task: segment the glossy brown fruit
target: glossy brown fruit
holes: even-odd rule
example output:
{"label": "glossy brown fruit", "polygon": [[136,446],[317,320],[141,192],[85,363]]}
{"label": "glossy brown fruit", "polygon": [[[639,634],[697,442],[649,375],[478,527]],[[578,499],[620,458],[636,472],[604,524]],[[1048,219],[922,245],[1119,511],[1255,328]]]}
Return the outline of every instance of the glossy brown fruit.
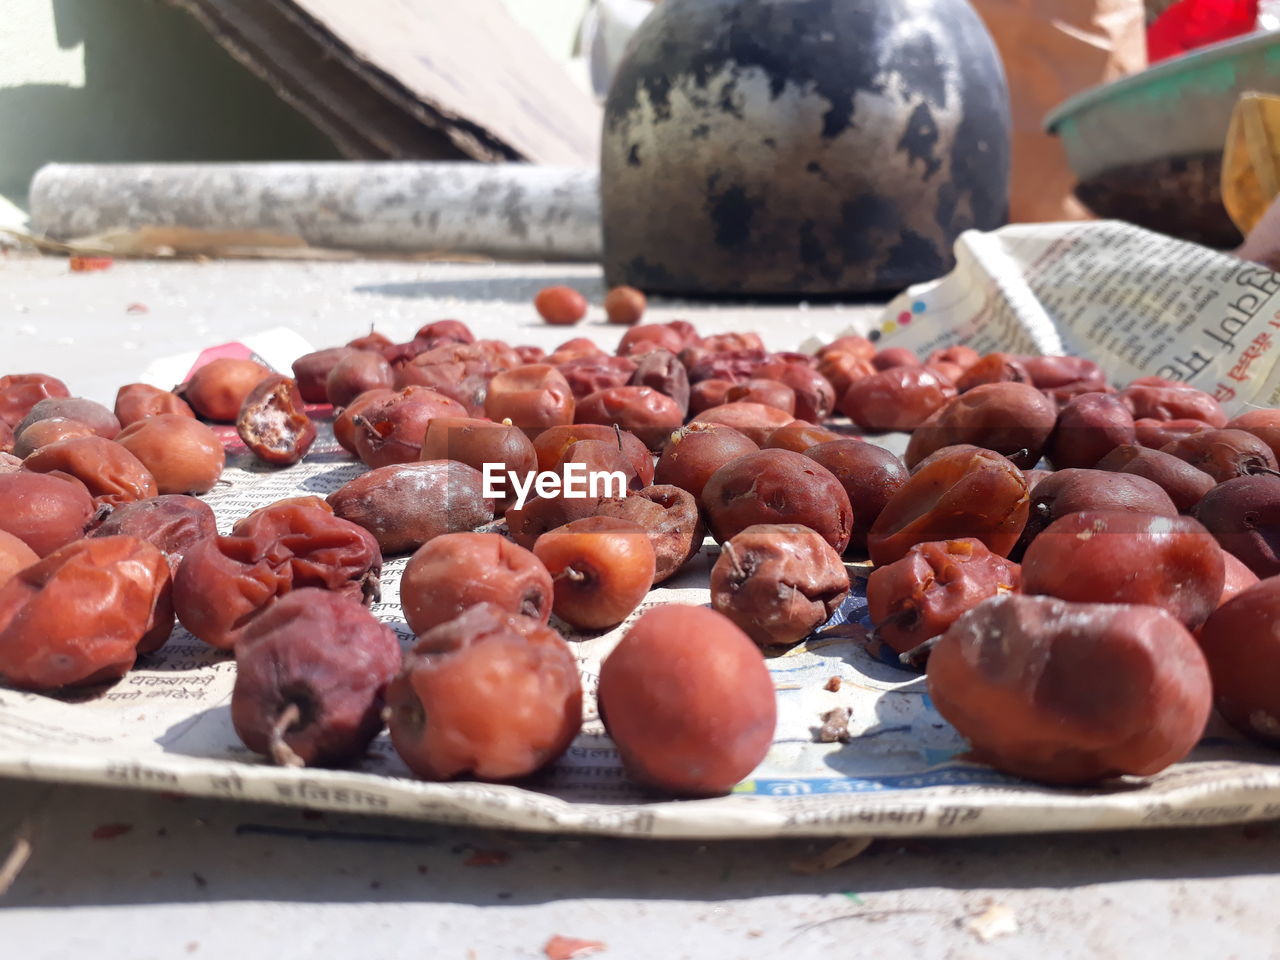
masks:
{"label": "glossy brown fruit", "polygon": [[1022,564],[1023,592],[1033,595],[1046,595],[1080,603],[1122,603],[1155,606],[1167,611],[1192,630],[1200,626],[1217,605],[1225,583],[1225,569],[1220,550],[1209,532],[1193,518],[1156,516],[1110,510],[1094,510],[1067,514],[1053,523],[1029,545]]}
{"label": "glossy brown fruit", "polygon": [[1015,555],[1019,556],[1036,537],[1055,521],[1066,515],[1083,511],[1102,510],[1120,511],[1158,516],[1175,517],[1179,512],[1165,491],[1155,482],[1138,475],[1074,468],[1054,472],[1037,484],[1032,496],[1028,520]]}
{"label": "glossy brown fruit", "polygon": [[1258,576],[1264,578],[1280,575],[1280,478],[1268,476],[1235,478],[1218,485],[1208,492],[1195,508],[1194,515],[1214,536],[1222,547],[1236,556]]}
{"label": "glossy brown fruit", "polygon": [[506,495],[496,503],[499,513],[515,501],[515,491],[507,475],[513,471],[523,483],[538,467],[536,450],[526,434],[516,426],[473,418],[457,417],[435,417],[428,422],[420,456],[420,460],[449,460],[459,462],[483,472],[485,464],[493,464],[502,476],[502,487]]}
{"label": "glossy brown fruit", "polygon": [[645,444],[632,433],[607,425],[579,423],[567,426],[552,427],[542,432],[533,442],[537,457],[539,470],[554,471],[562,464],[566,452],[571,445],[583,440],[594,440],[612,444],[622,450],[642,486],[654,481],[654,461]]}
{"label": "glossy brown fruit", "polygon": [[13,428],[24,419],[33,406],[41,400],[51,397],[68,397],[70,393],[64,382],[50,375],[38,373],[16,374],[0,376],[0,419]]}
{"label": "glossy brown fruit", "polygon": [[553,366],[546,363],[516,367],[499,373],[490,380],[485,402],[485,415],[496,421],[510,420],[514,425],[533,435],[550,426],[573,424],[576,404],[573,393],[565,377]]}
{"label": "glossy brown fruit", "polygon": [[649,387],[637,386],[627,386],[603,390],[589,396],[578,404],[575,417],[577,423],[617,426],[636,435],[652,451],[659,451],[672,432],[682,425],[684,417],[679,405],[671,398]]}
{"label": "glossy brown fruit", "polygon": [[824,443],[845,440],[848,436],[802,420],[795,420],[769,433],[763,449],[785,449],[800,453],[804,453],[814,446]]}
{"label": "glossy brown fruit", "polygon": [[1073,398],[1067,402],[1059,412],[1055,428],[1045,448],[1045,455],[1055,469],[1074,468],[1092,468],[1105,456],[1118,446],[1135,444],[1136,438],[1133,417],[1126,406],[1114,395],[1098,393],[1088,393]]}
{"label": "glossy brown fruit", "polygon": [[1209,394],[1185,384],[1153,377],[1137,379],[1117,395],[1132,410],[1135,420],[1150,419],[1166,421],[1185,420],[1199,420],[1215,428],[1223,428],[1228,420],[1218,401]]}
{"label": "glossy brown fruit", "polygon": [[337,363],[356,351],[353,347],[336,347],[319,350],[305,355],[292,362],[292,371],[302,397],[307,403],[318,404],[328,404],[327,383],[329,374]]}
{"label": "glossy brown fruit", "polygon": [[411,463],[419,459],[427,428],[432,418],[466,416],[465,408],[452,398],[425,387],[408,387],[391,395],[368,404],[352,417],[356,452],[362,461],[372,468]]}
{"label": "glossy brown fruit", "polygon": [[79,421],[58,417],[36,421],[24,429],[11,446],[13,454],[23,459],[40,448],[62,440],[94,436],[98,435],[89,427]]}
{"label": "glossy brown fruit", "polygon": [[757,444],[735,429],[723,425],[694,422],[675,432],[657,461],[654,478],[657,483],[674,485],[687,491],[700,500],[703,489],[713,473],[728,462],[759,449]]}
{"label": "glossy brown fruit", "polygon": [[272,371],[262,365],[248,359],[218,358],[197,369],[178,391],[195,412],[205,419],[223,423],[234,423],[247,396],[258,383],[272,375]]}
{"label": "glossy brown fruit", "polygon": [[534,298],[534,307],[545,323],[556,325],[572,325],[578,323],[585,317],[587,310],[587,301],[577,290],[563,285],[544,288]]}
{"label": "glossy brown fruit", "polygon": [[61,547],[83,537],[93,523],[97,507],[84,485],[78,481],[21,470],[0,474],[0,529],[22,540],[39,556],[44,557]]}
{"label": "glossy brown fruit", "polygon": [[1280,577],[1271,577],[1251,586],[1214,612],[1197,634],[1212,678],[1214,702],[1220,714],[1240,732],[1273,745],[1280,745],[1280,686],[1275,682],[1280,670]]}
{"label": "glossy brown fruit", "polygon": [[653,485],[638,490],[625,497],[601,499],[595,508],[595,515],[633,521],[641,526],[649,537],[655,556],[654,585],[660,584],[675,575],[701,549],[706,533],[696,499],[688,492],[671,485]]}
{"label": "glossy brown fruit", "polygon": [[867,549],[867,534],[894,493],[907,481],[909,474],[901,459],[885,449],[855,438],[845,438],[818,444],[805,451],[805,455],[831,472],[844,488],[850,502],[854,518],[847,551],[863,555]]}
{"label": "glossy brown fruit", "polygon": [[1122,775],[1151,776],[1187,756],[1202,734],[1210,711],[1210,680],[1204,657],[1190,633],[1171,615],[1155,607],[1068,603],[1050,598],[1011,594],[986,601],[955,621],[932,652],[928,664],[928,693],[938,711],[969,741],[975,758],[1013,775],[1053,784],[1082,785]]}
{"label": "glossy brown fruit", "polygon": [[1275,455],[1264,441],[1246,431],[1222,429],[1200,432],[1166,445],[1161,451],[1184,460],[1212,477],[1219,483],[1239,477],[1256,475],[1267,471],[1276,472],[1278,467]]}
{"label": "glossy brown fruit", "polygon": [[962,444],[972,444],[1006,456],[1018,467],[1031,468],[1036,465],[1057,421],[1057,406],[1035,388],[1024,383],[988,383],[974,387],[953,400],[926,421],[913,433],[904,459],[910,467],[942,447]]}
{"label": "glossy brown fruit", "polygon": [[94,401],[77,397],[54,397],[38,401],[14,428],[15,434],[20,435],[33,424],[42,420],[57,418],[72,420],[85,424],[98,436],[113,440],[122,428],[120,422],[112,411]]}
{"label": "glossy brown fruit", "polygon": [[1124,445],[1116,448],[1097,463],[1096,469],[1131,474],[1149,479],[1163,488],[1180,512],[1189,512],[1215,485],[1214,479],[1185,461],[1166,453],[1135,445]]}
{"label": "glossy brown fruit", "polygon": [[1017,542],[1027,520],[1030,499],[1025,477],[1011,461],[990,450],[960,448],[941,454],[911,476],[891,497],[868,532],[868,555],[877,566],[900,560],[915,544],[971,537],[978,539],[999,556],[1008,556]]}
{"label": "glossy brown fruit", "polygon": [[838,408],[856,424],[868,430],[887,431],[913,431],[958,394],[954,385],[938,374],[921,366],[906,366],[893,367],[854,382],[845,393]]}
{"label": "glossy brown fruit", "polygon": [[145,383],[133,383],[121,387],[118,391],[115,402],[114,414],[122,427],[127,427],[140,420],[159,414],[179,415],[194,418],[195,414],[187,403],[173,392],[161,389]]}
{"label": "glossy brown fruit", "polygon": [[566,380],[576,400],[581,400],[597,391],[630,384],[637,367],[637,363],[629,358],[598,353],[574,358],[559,364],[555,367]]}
{"label": "glossy brown fruit", "polygon": [[1276,457],[1280,459],[1280,409],[1254,409],[1237,416],[1226,425],[1228,429],[1244,430],[1253,434],[1269,446]]}
{"label": "glossy brown fruit", "polygon": [[1019,357],[999,352],[986,355],[981,360],[967,368],[964,375],[955,385],[962,394],[980,385],[1008,382],[1031,385],[1031,376]]}
{"label": "glossy brown fruit", "polygon": [[796,403],[795,392],[789,387],[779,381],[751,377],[733,385],[725,392],[725,403],[750,403],[773,407],[793,417]]}
{"label": "glossy brown fruit", "polygon": [[718,424],[731,427],[761,446],[767,443],[769,436],[778,429],[794,422],[794,417],[783,410],[767,405],[750,402],[731,402],[700,412],[690,424]]}
{"label": "glossy brown fruit", "polygon": [[677,795],[702,796],[726,793],[758,767],[771,745],[776,724],[776,705],[773,681],[754,642],[723,615],[703,607],[665,605],[646,610],[607,657],[601,669],[598,694],[602,718],[619,751],[628,774],[635,782]]}
{"label": "glossy brown fruit", "polygon": [[632,326],[638,323],[642,318],[647,306],[647,301],[644,293],[633,287],[622,286],[611,289],[605,298],[603,306],[609,323],[627,326]]}

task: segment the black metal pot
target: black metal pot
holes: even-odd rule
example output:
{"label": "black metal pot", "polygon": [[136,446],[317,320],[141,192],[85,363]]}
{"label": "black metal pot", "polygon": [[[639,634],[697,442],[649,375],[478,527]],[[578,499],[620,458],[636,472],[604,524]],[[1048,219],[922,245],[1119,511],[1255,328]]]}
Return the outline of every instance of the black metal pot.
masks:
{"label": "black metal pot", "polygon": [[1007,217],[1010,118],[1002,65],[989,34],[966,0],[665,0],[638,29],[607,98],[602,150],[602,193],[606,280],[610,285],[629,284],[654,293],[728,296],[849,294],[893,290],[941,275],[953,266],[952,242],[964,230],[997,228]]}

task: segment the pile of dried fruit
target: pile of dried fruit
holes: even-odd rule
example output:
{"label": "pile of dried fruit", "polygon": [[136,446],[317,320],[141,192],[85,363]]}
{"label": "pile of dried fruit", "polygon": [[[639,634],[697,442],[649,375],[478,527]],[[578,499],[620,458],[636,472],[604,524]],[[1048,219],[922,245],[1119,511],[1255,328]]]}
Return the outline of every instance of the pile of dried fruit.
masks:
{"label": "pile of dried fruit", "polygon": [[[753,771],[772,742],[777,705],[762,649],[798,643],[827,621],[851,590],[847,560],[871,560],[867,594],[876,640],[926,669],[932,702],[991,766],[1048,783],[1083,784],[1122,774],[1149,775],[1184,757],[1200,737],[1213,704],[1244,733],[1280,744],[1280,410],[1254,410],[1230,422],[1215,398],[1185,384],[1144,377],[1117,391],[1090,360],[941,350],[927,357],[845,336],[812,355],[768,352],[756,333],[701,336],[686,322],[641,325],[644,296],[623,289],[605,300],[610,320],[628,327],[613,355],[579,337],[552,351],[476,338],[460,321],[430,323],[401,345],[376,333],[297,359],[290,379],[249,360],[216,359],[173,392],[130,383],[110,411],[40,373],[0,377],[0,668],[6,683],[37,692],[113,681],[166,642],[175,622],[238,661],[231,716],[245,745],[281,764],[340,764],[361,756],[386,723],[395,749],[421,778],[521,779],[558,759],[581,727],[583,690],[572,651],[550,618],[584,631],[615,627],[699,552],[707,531],[722,546],[711,576],[711,608],[663,605],[639,615],[601,668],[600,713],[634,781],[683,796],[722,793]],[[283,500],[242,518],[223,536],[202,500],[224,469],[224,448],[206,422],[230,423],[262,463],[284,468],[303,459],[317,434],[306,404],[332,404],[335,439],[371,469],[327,497]],[[403,658],[394,634],[369,613],[384,556],[409,553],[400,598],[417,643]],[[574,291],[553,287],[535,301],[548,323],[576,324],[588,307]],[[568,480],[573,471],[618,473],[626,488],[573,498],[543,479]],[[910,431],[904,459],[856,432]],[[515,482],[496,497],[484,477],[493,468]],[[510,538],[481,530],[500,517]]]}

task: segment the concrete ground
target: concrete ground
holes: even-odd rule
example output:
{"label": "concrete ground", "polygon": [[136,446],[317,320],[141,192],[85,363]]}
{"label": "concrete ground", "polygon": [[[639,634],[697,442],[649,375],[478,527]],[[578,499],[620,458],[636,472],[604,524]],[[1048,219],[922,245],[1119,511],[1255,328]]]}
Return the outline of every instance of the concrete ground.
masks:
{"label": "concrete ground", "polygon": [[[1196,830],[878,842],[845,864],[813,873],[814,859],[831,844],[806,840],[688,843],[507,834],[126,791],[0,780],[0,866],[15,843],[30,843],[30,857],[0,904],[0,957],[44,958],[263,957],[541,958],[568,955],[556,936],[603,942],[602,958],[678,958],[915,956],[933,958],[1116,957],[1262,957],[1279,955],[1280,827],[1271,824]],[[430,320],[453,315],[483,334],[549,346],[582,333],[611,346],[619,333],[592,321],[575,330],[542,326],[528,305],[535,291],[550,282],[573,283],[598,304],[602,287],[595,267],[543,265],[193,263],[118,264],[103,273],[71,274],[65,260],[0,257],[0,372],[42,370],[63,377],[74,392],[110,403],[118,385],[137,378],[152,360],[279,326],[291,327],[319,347],[343,341],[374,326],[399,340]],[[653,318],[691,317],[704,331],[750,328],[779,350],[875,317],[876,307],[715,306],[656,305]]]}

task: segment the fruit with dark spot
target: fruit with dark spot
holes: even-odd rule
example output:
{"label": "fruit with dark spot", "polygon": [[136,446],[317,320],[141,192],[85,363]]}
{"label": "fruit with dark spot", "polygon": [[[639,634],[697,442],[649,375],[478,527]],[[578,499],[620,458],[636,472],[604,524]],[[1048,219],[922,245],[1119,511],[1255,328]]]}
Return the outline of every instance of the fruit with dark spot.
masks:
{"label": "fruit with dark spot", "polygon": [[1225,584],[1225,569],[1221,553],[1209,531],[1196,520],[1183,516],[1157,516],[1109,510],[1094,510],[1067,514],[1050,525],[1028,547],[1022,565],[1023,591],[1030,595],[1046,595],[1080,603],[1123,603],[1153,606],[1165,609],[1191,630],[1199,626],[1216,607]]}
{"label": "fruit with dark spot", "polygon": [[435,627],[454,619],[477,604],[491,604],[508,613],[547,623],[552,609],[553,583],[545,566],[532,552],[494,533],[450,533],[436,538],[427,549],[418,549],[407,565],[401,578],[400,595],[406,621],[416,634],[421,635]]}
{"label": "fruit with dark spot", "polygon": [[316,427],[306,413],[304,399],[295,381],[286,377],[275,375],[260,382],[248,395],[237,419],[237,433],[249,449],[262,460],[273,465],[287,466],[299,462],[308,452],[316,437]]}
{"label": "fruit with dark spot", "polygon": [[208,492],[220,480],[225,464],[225,451],[219,438],[208,426],[192,418],[171,414],[157,414],[128,426],[118,435],[117,442],[136,457],[153,476],[159,494],[196,494]]}
{"label": "fruit with dark spot", "polygon": [[744,529],[725,542],[711,574],[711,606],[733,622],[761,647],[797,643],[831,618],[850,591],[849,576],[838,554],[824,539],[808,527],[792,524],[757,524]]}
{"label": "fruit with dark spot", "polygon": [[1254,573],[1262,579],[1280,575],[1280,478],[1265,475],[1233,479],[1218,485],[1208,492],[1195,508],[1194,515],[1213,535],[1221,546],[1242,561]]}
{"label": "fruit with dark spot", "polygon": [[989,598],[1019,589],[1021,576],[1018,564],[991,553],[982,542],[972,538],[916,544],[901,560],[875,569],[867,580],[866,591],[869,612],[877,636],[899,654],[905,654],[944,632],[963,614]]}
{"label": "fruit with dark spot", "polygon": [[715,471],[705,485],[700,499],[711,531],[718,542],[724,542],[754,524],[785,523],[801,524],[815,530],[839,554],[847,547],[854,519],[848,496],[840,482],[829,470],[804,455],[785,450],[771,449],[748,454],[726,464]]}
{"label": "fruit with dark spot", "polygon": [[673,604],[652,608],[639,617],[601,666],[598,694],[601,716],[618,749],[629,777],[638,783],[677,795],[704,796],[726,793],[758,767],[772,744],[777,718],[776,697],[772,678],[755,643],[725,616],[707,608]]}
{"label": "fruit with dark spot", "polygon": [[957,619],[930,654],[928,666],[928,695],[939,712],[971,745],[974,758],[1012,775],[1052,784],[1083,785],[1123,775],[1150,776],[1183,759],[1200,739],[1210,712],[1211,686],[1205,659],[1191,634],[1169,613],[1150,606],[1069,603],[1050,598],[1010,594],[988,600]]}
{"label": "fruit with dark spot", "polygon": [[1027,521],[1030,499],[1025,477],[1011,461],[990,450],[961,447],[941,454],[909,477],[892,495],[867,534],[868,554],[877,566],[900,560],[916,543],[972,537],[981,541],[995,554],[1007,557],[1017,542]]}
{"label": "fruit with dark spot", "polygon": [[282,766],[334,766],[358,759],[381,730],[385,688],[401,667],[400,645],[392,629],[377,621],[360,603],[322,589],[305,588],[289,594],[246,624],[236,644],[236,678],[231,699],[231,720],[244,746]]}
{"label": "fruit with dark spot", "polygon": [[1251,433],[1239,430],[1220,429],[1200,432],[1173,442],[1160,449],[1164,452],[1182,459],[1211,476],[1219,483],[1239,477],[1250,476],[1267,471],[1275,472],[1278,468],[1276,458],[1267,444]]}
{"label": "fruit with dark spot", "polygon": [[566,751],[582,725],[582,688],[576,664],[568,645],[555,631],[538,620],[517,616],[483,602],[422,636],[387,689],[388,721],[393,747],[416,776],[432,781],[464,777],[494,781],[524,778],[555,762]]}
{"label": "fruit with dark spot", "polygon": [[357,431],[355,419],[375,404],[395,396],[394,391],[387,389],[377,389],[361,394],[346,407],[338,410],[333,423],[334,438],[342,448],[354,455],[358,455],[355,440]]}
{"label": "fruit with dark spot", "polygon": [[371,533],[385,556],[410,552],[444,534],[473,530],[494,520],[494,502],[483,495],[483,482],[480,472],[463,463],[445,460],[433,460],[380,467],[358,476],[327,497],[335,515],[358,525]]}
{"label": "fruit with dark spot", "polygon": [[654,550],[645,529],[635,521],[606,517],[592,516],[565,524],[542,535],[534,544],[533,553],[546,567],[554,583],[553,612],[572,627],[589,630],[605,629],[621,623],[641,602],[653,584],[656,567]]}

